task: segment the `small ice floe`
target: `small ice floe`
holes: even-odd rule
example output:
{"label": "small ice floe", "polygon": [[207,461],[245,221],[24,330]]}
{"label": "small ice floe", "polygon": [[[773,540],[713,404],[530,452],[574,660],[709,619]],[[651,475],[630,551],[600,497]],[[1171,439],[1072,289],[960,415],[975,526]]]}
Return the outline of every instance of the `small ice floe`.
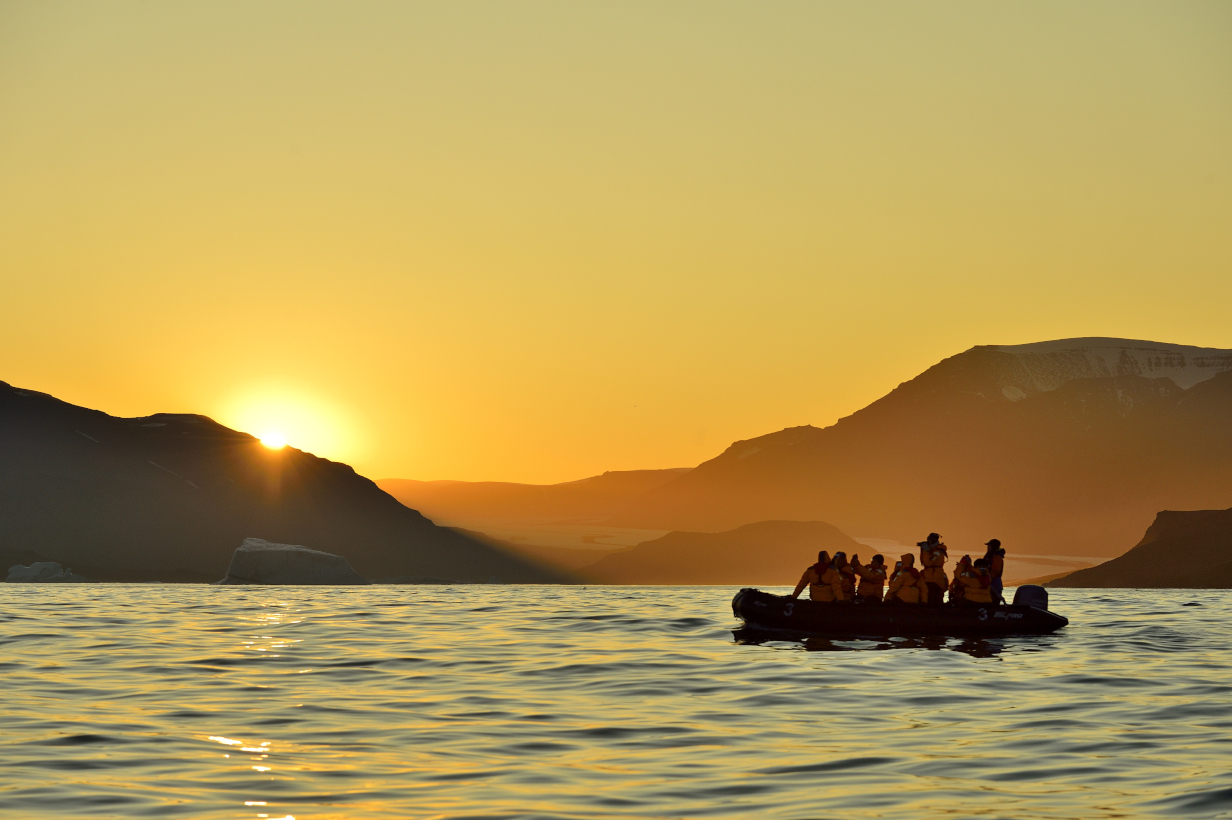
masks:
{"label": "small ice floe", "polygon": [[20,565],[15,565],[9,568],[6,580],[9,583],[91,583],[91,579],[75,574],[70,569],[66,569],[56,562],[35,562],[28,566]]}
{"label": "small ice floe", "polygon": [[368,584],[369,582],[354,571],[344,557],[295,545],[281,544],[250,537],[235,552],[226,576],[218,584],[311,585],[345,585]]}

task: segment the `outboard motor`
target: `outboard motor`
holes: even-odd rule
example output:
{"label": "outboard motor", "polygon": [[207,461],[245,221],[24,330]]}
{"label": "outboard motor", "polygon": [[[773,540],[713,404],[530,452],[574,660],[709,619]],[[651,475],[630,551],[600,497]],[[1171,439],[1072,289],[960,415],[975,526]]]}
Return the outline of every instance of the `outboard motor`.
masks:
{"label": "outboard motor", "polygon": [[1027,584],[1018,586],[1015,592],[1013,605],[1026,605],[1035,607],[1042,610],[1048,611],[1048,592],[1043,586]]}

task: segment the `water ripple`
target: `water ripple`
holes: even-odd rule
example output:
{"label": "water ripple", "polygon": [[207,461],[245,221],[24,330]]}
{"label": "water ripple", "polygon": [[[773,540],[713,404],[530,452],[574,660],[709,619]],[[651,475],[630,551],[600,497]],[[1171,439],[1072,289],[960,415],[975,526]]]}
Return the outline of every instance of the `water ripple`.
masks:
{"label": "water ripple", "polygon": [[1053,608],[1071,617],[1071,628],[1042,638],[764,642],[730,620],[729,588],[374,587],[339,589],[176,586],[4,586],[0,590],[0,669],[5,685],[0,735],[0,816],[28,818],[471,818],[915,818],[932,815],[993,818],[1232,817],[1232,777],[1225,762],[1232,742],[1232,664],[1221,614],[1232,595],[1221,591],[1055,591]]}

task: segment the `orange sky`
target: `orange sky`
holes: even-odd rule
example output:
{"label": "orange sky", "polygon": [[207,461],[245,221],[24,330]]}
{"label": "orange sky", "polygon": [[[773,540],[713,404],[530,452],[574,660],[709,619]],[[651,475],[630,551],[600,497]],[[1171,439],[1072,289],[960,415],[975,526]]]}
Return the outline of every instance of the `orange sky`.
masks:
{"label": "orange sky", "polygon": [[694,465],[736,440],[803,423],[824,425],[859,408],[941,358],[974,345],[1100,334],[1232,348],[1232,5],[1224,3],[692,3],[534,4],[29,3],[0,5],[0,379],[121,415],[194,410],[254,433],[282,431],[294,446],[351,463],[366,476],[560,481],[611,469]]}

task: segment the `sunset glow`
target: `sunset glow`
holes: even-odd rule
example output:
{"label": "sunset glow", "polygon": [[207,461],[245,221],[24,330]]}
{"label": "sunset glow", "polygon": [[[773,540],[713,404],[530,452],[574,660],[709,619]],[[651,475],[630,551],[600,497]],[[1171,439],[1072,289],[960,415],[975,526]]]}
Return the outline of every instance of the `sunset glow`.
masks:
{"label": "sunset glow", "polygon": [[265,447],[276,450],[291,444],[298,449],[334,460],[346,461],[363,454],[359,443],[363,438],[355,433],[358,425],[350,415],[327,399],[295,385],[281,384],[267,384],[239,390],[235,396],[215,411],[215,418],[230,427],[255,435]]}
{"label": "sunset glow", "polygon": [[1226,720],[1232,671],[1232,3],[1206,0],[997,3],[746,2],[184,2],[0,1],[0,604],[5,693],[0,819],[169,814],[273,820],[508,816],[904,820],[941,815],[1074,818],[1232,815]]}
{"label": "sunset glow", "polygon": [[282,434],[275,432],[268,432],[260,436],[261,443],[266,447],[272,449],[279,449],[285,446],[287,442],[285,438]]}
{"label": "sunset glow", "polygon": [[[1228,4],[949,4],[888,9],[862,3],[693,6],[549,4],[482,14],[464,4],[378,4],[238,7],[226,4],[11,4],[0,15],[2,269],[7,277],[0,349],[9,353],[1,379],[123,416],[191,409],[255,434],[278,429],[294,447],[346,461],[367,477],[557,482],[613,470],[697,465],[737,441],[796,424],[831,425],[940,360],[972,346],[1102,335],[1231,348],[1232,172]],[[334,403],[337,412],[269,417],[251,407],[243,388],[273,375]],[[351,439],[380,431],[379,449]]]}

